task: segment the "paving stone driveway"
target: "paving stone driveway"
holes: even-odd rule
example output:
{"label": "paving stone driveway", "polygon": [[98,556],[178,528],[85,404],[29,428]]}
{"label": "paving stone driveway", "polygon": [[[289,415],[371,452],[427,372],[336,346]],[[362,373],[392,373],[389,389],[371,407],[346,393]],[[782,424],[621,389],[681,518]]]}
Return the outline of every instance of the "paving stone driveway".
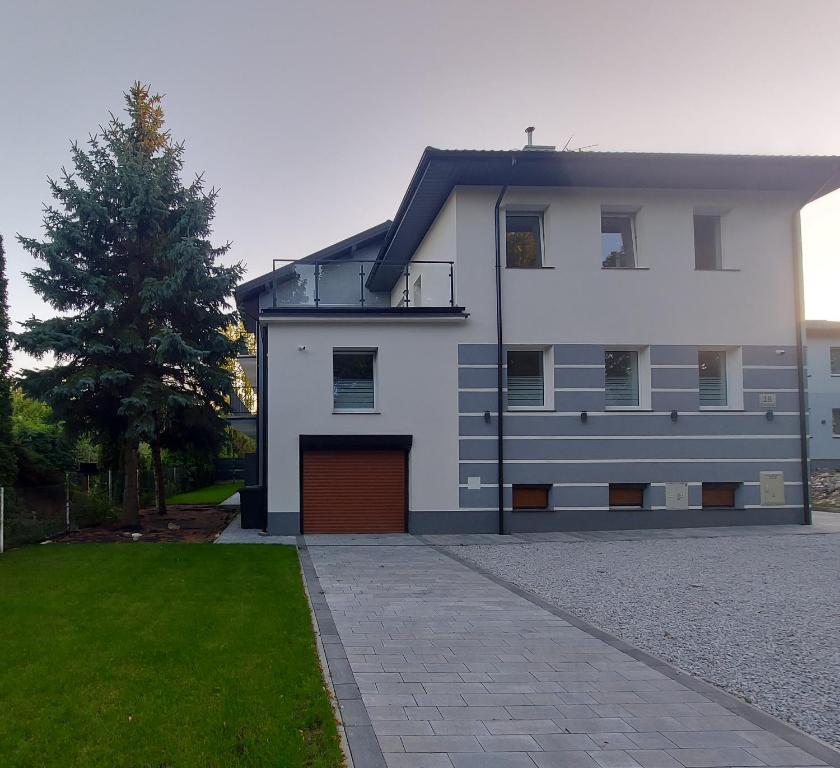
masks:
{"label": "paving stone driveway", "polygon": [[[618,645],[578,621],[574,624],[412,537],[404,536],[365,545],[365,539],[307,537],[308,552],[338,635],[324,636],[331,669],[341,671],[345,653],[352,675],[332,676],[347,728],[371,729],[383,755],[351,737],[350,744],[356,768],[383,765],[393,768],[706,768],[769,766],[801,767],[826,764],[815,753],[838,765],[831,752],[757,713],[748,719],[732,711],[750,709],[744,705],[729,708],[726,696],[685,684],[622,651]],[[312,593],[313,573],[304,555],[304,569]]]}

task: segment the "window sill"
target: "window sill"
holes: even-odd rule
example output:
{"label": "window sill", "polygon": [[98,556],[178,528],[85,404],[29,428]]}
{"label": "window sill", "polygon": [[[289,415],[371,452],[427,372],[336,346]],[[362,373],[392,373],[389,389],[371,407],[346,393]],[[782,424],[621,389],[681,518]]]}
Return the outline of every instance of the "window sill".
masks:
{"label": "window sill", "polygon": [[547,512],[552,510],[547,507],[520,507],[518,508],[513,508],[512,512],[516,513],[521,512],[529,513],[536,512]]}
{"label": "window sill", "polygon": [[530,267],[526,266],[519,266],[505,265],[505,269],[522,270],[526,271],[530,270],[551,269],[555,269],[555,266],[551,265],[542,265]]}
{"label": "window sill", "polygon": [[704,412],[742,412],[745,410],[743,407],[727,406],[698,406],[698,410]]}
{"label": "window sill", "polygon": [[331,413],[336,414],[380,414],[380,411],[377,409],[333,409]]}
{"label": "window sill", "polygon": [[653,408],[638,406],[605,406],[604,410],[611,412],[652,412]]}
{"label": "window sill", "polygon": [[609,509],[611,511],[650,511],[649,508],[642,507],[638,506],[610,506]]}
{"label": "window sill", "polygon": [[610,267],[602,266],[600,270],[607,271],[648,271],[651,269],[648,267],[641,266],[629,267]]}
{"label": "window sill", "polygon": [[508,406],[505,411],[512,412],[550,412],[555,410],[554,407],[548,406]]}
{"label": "window sill", "polygon": [[694,272],[707,272],[711,273],[724,272],[740,272],[743,271],[739,268],[724,268],[706,269],[694,267]]}

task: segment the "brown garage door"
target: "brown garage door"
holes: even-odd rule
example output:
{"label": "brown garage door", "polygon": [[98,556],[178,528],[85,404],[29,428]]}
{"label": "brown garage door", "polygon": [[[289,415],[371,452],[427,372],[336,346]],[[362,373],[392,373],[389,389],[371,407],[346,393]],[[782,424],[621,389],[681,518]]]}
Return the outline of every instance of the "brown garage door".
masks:
{"label": "brown garage door", "polygon": [[406,453],[401,450],[308,450],[302,452],[303,470],[303,528],[305,533],[384,533],[405,531],[406,489]]}

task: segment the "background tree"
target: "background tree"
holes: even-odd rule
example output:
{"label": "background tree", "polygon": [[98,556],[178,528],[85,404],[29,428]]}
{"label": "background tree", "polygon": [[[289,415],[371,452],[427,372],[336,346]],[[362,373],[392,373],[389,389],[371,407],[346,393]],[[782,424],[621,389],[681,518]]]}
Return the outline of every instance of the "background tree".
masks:
{"label": "background tree", "polygon": [[[22,372],[25,391],[46,400],[72,431],[92,433],[105,445],[118,447],[125,476],[122,523],[136,526],[139,508],[137,478],[139,443],[148,442],[158,456],[164,433],[186,414],[200,414],[206,423],[223,430],[223,412],[232,381],[226,364],[239,352],[240,340],[228,338],[223,331],[236,319],[228,301],[243,271],[240,265],[226,267],[217,262],[230,246],[214,247],[209,240],[218,191],[206,191],[201,175],[186,187],[182,183],[184,144],[174,143],[164,129],[160,95],[151,95],[149,87],[136,82],[126,97],[127,124],[112,115],[108,125],[88,140],[86,149],[71,144],[72,173],[62,170],[60,181],[49,180],[50,190],[58,205],[45,207],[45,240],[18,237],[25,249],[47,265],[26,273],[29,283],[59,314],[46,320],[29,319],[15,339],[19,347],[38,357],[52,351],[56,358],[55,367]],[[157,460],[161,501],[163,505],[162,474]]]}
{"label": "background tree", "polygon": [[9,486],[13,484],[16,474],[16,458],[13,443],[12,424],[11,380],[10,375],[11,360],[9,320],[7,291],[6,262],[2,235],[0,235],[0,485]]}

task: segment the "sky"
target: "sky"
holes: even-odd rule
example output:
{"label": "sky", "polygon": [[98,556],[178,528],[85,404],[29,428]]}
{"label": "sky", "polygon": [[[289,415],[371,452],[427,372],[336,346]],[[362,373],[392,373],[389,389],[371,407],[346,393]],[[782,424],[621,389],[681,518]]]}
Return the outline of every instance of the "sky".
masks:
{"label": "sky", "polygon": [[[215,223],[215,241],[233,241],[229,261],[243,261],[251,278],[271,269],[272,258],[298,258],[392,217],[424,147],[504,149],[521,147],[526,126],[534,124],[536,143],[594,145],[599,150],[840,155],[840,68],[836,32],[840,27],[840,0],[507,0],[324,0],[257,2],[250,0],[70,0],[3,0],[0,55],[0,227],[7,253],[12,320],[50,314],[20,274],[36,265],[15,240],[15,233],[39,236],[43,203],[49,198],[46,180],[69,162],[69,141],[83,140],[123,106],[123,93],[138,78],[165,96],[166,121],[174,139],[185,140],[188,177],[203,170],[207,182],[221,190]],[[807,317],[840,320],[840,193],[834,193],[802,212]]]}

